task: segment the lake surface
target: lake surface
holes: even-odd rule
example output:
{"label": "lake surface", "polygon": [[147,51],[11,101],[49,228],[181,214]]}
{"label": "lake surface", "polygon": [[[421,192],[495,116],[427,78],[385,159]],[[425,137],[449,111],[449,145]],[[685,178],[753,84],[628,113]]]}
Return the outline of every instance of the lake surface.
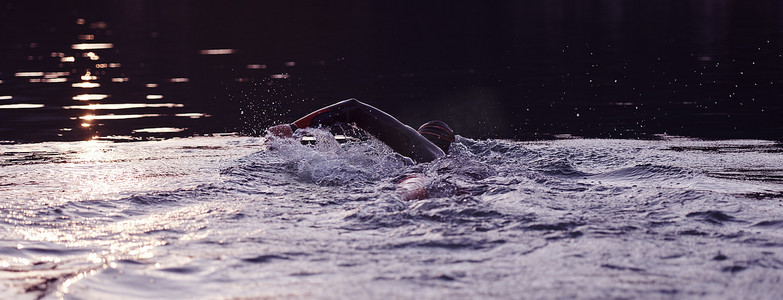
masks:
{"label": "lake surface", "polygon": [[[125,143],[102,141],[60,142],[5,146],[0,163],[1,219],[0,224],[0,284],[3,298],[128,299],[170,298],[215,299],[259,298],[380,299],[398,298],[451,299],[502,298],[644,298],[781,299],[783,274],[783,163],[780,144],[760,140],[700,141],[669,136],[656,141],[581,139],[533,142],[457,139],[448,158],[412,166],[379,142],[338,144],[325,133],[316,145],[303,145],[296,139],[269,141],[248,137],[204,137]],[[395,191],[396,181],[413,172],[427,175],[430,199],[403,202]]]}
{"label": "lake surface", "polygon": [[[0,239],[0,298],[29,299],[180,299],[312,299],[642,298],[781,299],[783,271],[783,122],[783,4],[773,0],[625,1],[620,0],[457,2],[445,4],[297,2],[113,1],[43,2],[10,0],[0,4]],[[299,139],[269,140],[263,134],[268,126],[292,121],[318,108],[348,98],[358,98],[414,126],[435,118],[448,122],[459,136],[448,157],[415,166],[375,140],[339,144],[326,132],[310,130],[317,142],[304,146]],[[402,201],[395,184],[409,174],[425,174],[430,199]]]}

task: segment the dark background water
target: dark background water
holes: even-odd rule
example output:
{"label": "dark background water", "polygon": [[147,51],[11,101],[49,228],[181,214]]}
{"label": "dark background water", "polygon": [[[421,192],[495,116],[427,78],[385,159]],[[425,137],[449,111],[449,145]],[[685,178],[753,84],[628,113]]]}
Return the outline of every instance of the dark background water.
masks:
{"label": "dark background water", "polygon": [[[636,138],[664,134],[711,138],[750,138],[779,139],[783,136],[783,5],[782,1],[706,0],[627,1],[615,0],[564,1],[448,1],[427,3],[390,1],[9,1],[0,6],[0,140],[28,141],[77,140],[113,136],[177,136],[221,132],[261,134],[268,125],[293,120],[324,105],[353,96],[384,110],[413,127],[430,119],[443,119],[462,135],[477,138],[535,139],[567,134],[589,137]],[[111,48],[88,50],[74,49],[74,44],[111,43]],[[146,104],[116,109],[85,104]],[[98,88],[73,87],[84,76]],[[105,95],[99,100],[73,100],[83,94]],[[24,109],[14,104],[37,104]]]}

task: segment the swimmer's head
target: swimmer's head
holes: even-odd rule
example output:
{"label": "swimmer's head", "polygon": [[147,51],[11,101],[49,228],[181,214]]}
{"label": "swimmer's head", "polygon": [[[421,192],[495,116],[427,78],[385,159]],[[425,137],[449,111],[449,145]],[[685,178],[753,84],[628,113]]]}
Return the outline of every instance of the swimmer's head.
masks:
{"label": "swimmer's head", "polygon": [[447,154],[451,143],[455,140],[453,132],[447,124],[441,121],[435,120],[434,121],[430,121],[422,125],[418,130],[419,133],[433,143],[442,149]]}

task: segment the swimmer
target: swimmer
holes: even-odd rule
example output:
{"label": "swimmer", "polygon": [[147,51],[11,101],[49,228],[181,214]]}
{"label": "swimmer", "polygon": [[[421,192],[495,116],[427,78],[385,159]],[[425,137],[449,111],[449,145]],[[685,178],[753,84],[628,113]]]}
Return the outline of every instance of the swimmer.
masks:
{"label": "swimmer", "polygon": [[[331,126],[339,123],[354,124],[386,144],[398,153],[408,157],[419,163],[432,161],[446,155],[451,144],[454,140],[454,134],[448,125],[441,121],[429,121],[422,125],[416,130],[404,124],[390,115],[374,107],[354,99],[348,99],[323,108],[309,114],[290,124],[275,125],[267,130],[274,136],[283,137],[291,137],[295,130],[308,127]],[[423,174],[414,174],[404,178],[397,183],[397,192],[403,200],[413,200],[424,199],[429,197],[426,187],[428,180]]]}
{"label": "swimmer", "polygon": [[348,99],[323,108],[309,114],[290,124],[275,125],[267,130],[271,134],[280,137],[291,137],[296,129],[323,126],[331,126],[338,123],[353,124],[367,132],[390,147],[398,153],[410,158],[419,163],[424,162],[429,162],[446,155],[451,144],[454,140],[454,134],[448,125],[441,121],[430,121],[419,127],[418,131],[404,124],[390,115],[374,107],[354,99]]}

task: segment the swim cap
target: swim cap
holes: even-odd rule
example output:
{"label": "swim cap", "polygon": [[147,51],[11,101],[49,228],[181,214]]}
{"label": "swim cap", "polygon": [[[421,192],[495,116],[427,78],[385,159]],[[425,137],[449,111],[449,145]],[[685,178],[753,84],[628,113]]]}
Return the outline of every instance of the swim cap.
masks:
{"label": "swim cap", "polygon": [[435,120],[434,121],[430,121],[422,125],[418,130],[419,133],[433,143],[442,149],[447,154],[451,143],[455,140],[453,132],[447,124],[441,121]]}

